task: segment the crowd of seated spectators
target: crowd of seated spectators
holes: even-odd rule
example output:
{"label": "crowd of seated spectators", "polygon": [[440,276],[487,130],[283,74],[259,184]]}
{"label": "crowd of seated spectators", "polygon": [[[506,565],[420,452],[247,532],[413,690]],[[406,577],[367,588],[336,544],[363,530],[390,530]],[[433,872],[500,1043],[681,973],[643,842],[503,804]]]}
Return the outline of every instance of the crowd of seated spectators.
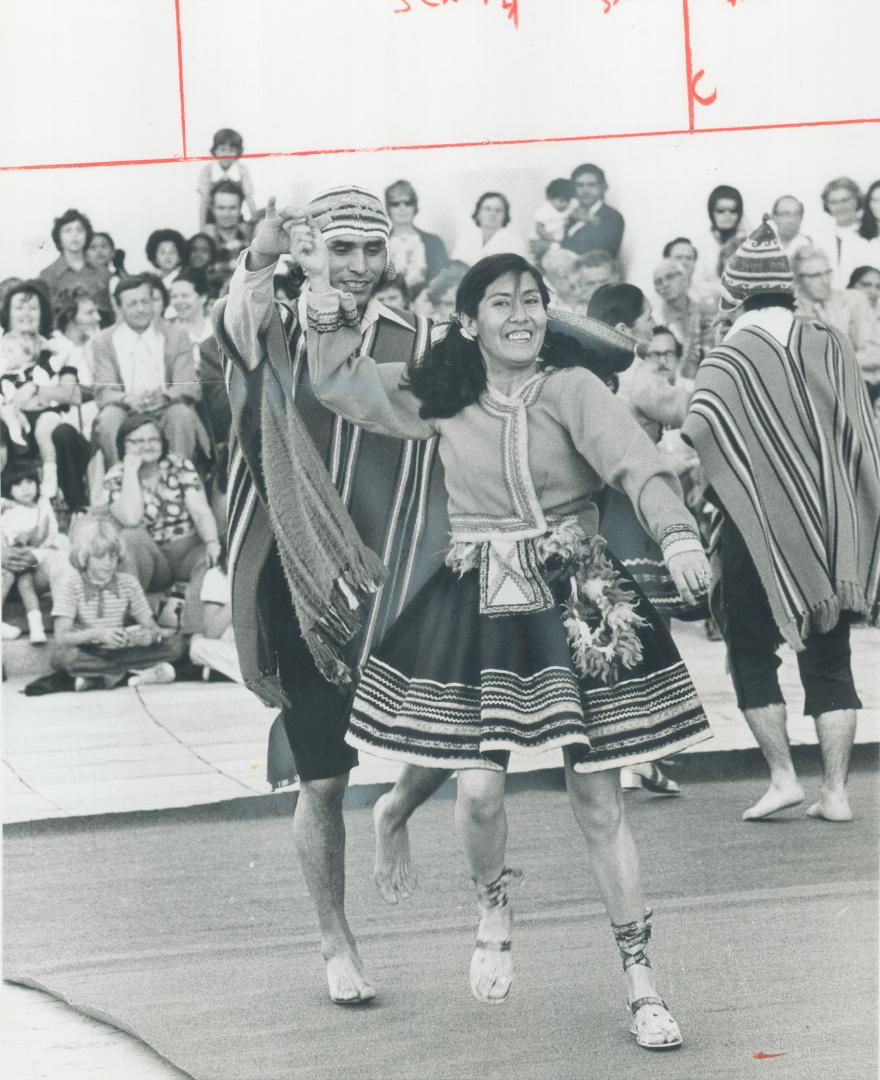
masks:
{"label": "crowd of seated spectators", "polygon": [[[212,162],[200,170],[198,231],[188,238],[172,228],[151,230],[134,273],[107,231],[95,231],[88,216],[75,208],[58,215],[50,232],[59,256],[34,279],[0,281],[0,431],[2,442],[3,637],[16,637],[23,629],[5,621],[7,601],[17,596],[32,644],[46,642],[43,595],[51,594],[56,644],[54,665],[81,689],[171,678],[184,650],[179,634],[193,635],[194,655],[222,657],[214,667],[236,678],[224,567],[226,455],[230,413],[210,314],[260,216],[239,133],[224,128],[215,135]],[[621,391],[662,449],[665,442],[682,456],[681,475],[691,467],[683,448],[665,439],[682,407],[699,364],[727,330],[717,315],[721,269],[748,229],[742,195],[731,185],[718,185],[708,195],[706,230],[698,237],[671,234],[657,254],[652,280],[615,291],[626,279],[621,254],[626,222],[607,200],[610,184],[600,166],[581,163],[569,176],[551,179],[530,223],[514,221],[506,194],[487,190],[476,201],[467,230],[447,239],[418,227],[419,195],[408,179],[396,180],[384,192],[392,227],[389,248],[396,275],[377,295],[379,302],[445,320],[454,313],[456,289],[469,266],[485,255],[508,251],[527,255],[542,268],[556,308],[578,315],[595,315],[652,340],[646,354],[622,382]],[[827,226],[815,236],[803,235],[804,203],[795,194],[780,194],[770,211],[782,244],[793,265],[799,313],[831,324],[850,339],[876,409],[880,392],[880,180],[863,191],[851,178],[839,176],[820,192]],[[304,281],[298,269],[281,261],[274,282],[276,298],[295,305]]]}

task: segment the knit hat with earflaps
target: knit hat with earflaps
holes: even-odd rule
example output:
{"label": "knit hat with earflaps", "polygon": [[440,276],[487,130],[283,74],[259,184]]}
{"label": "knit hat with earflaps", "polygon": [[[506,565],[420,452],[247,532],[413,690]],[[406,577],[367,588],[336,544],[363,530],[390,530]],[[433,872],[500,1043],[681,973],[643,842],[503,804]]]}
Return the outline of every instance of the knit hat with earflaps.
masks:
{"label": "knit hat with earflaps", "polygon": [[765,213],[761,224],[744,240],[731,257],[722,274],[720,307],[722,311],[729,311],[737,307],[750,297],[763,293],[793,293],[793,276],[789,260],[781,247],[778,236],[769,215]]}

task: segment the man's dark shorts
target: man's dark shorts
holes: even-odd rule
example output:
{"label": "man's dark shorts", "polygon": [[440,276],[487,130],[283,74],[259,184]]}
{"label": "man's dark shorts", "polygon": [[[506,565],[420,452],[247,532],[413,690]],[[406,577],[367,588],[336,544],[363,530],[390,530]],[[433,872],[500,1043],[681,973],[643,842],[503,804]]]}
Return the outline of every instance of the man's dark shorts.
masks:
{"label": "man's dark shorts", "polygon": [[[784,703],[777,674],[781,661],[777,654],[782,638],[773,618],[764,587],[741,535],[731,520],[725,516],[720,535],[721,579],[717,597],[713,597],[713,611],[727,646],[729,667],[739,708],[743,710]],[[862,707],[853,682],[849,636],[851,617],[845,612],[834,628],[826,633],[813,632],[806,638],[805,649],[795,654],[805,695],[804,715],[813,717],[828,712]]]}
{"label": "man's dark shorts", "polygon": [[302,637],[288,598],[289,594],[279,560],[272,558],[261,578],[261,587],[269,597],[276,596],[284,598],[284,602],[272,605],[271,634],[278,645],[280,682],[292,706],[281,714],[294,759],[297,778],[305,781],[332,778],[349,772],[358,762],[357,752],[345,743],[351,699],[350,691],[341,692],[320,675]]}

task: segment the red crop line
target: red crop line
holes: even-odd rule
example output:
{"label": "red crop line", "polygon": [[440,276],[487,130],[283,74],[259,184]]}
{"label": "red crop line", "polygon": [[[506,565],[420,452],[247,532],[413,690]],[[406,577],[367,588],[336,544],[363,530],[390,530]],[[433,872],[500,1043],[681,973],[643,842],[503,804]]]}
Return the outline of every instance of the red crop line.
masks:
{"label": "red crop line", "polygon": [[867,118],[854,118],[839,120],[824,120],[784,123],[709,127],[699,127],[694,129],[693,134],[731,133],[755,131],[784,130],[792,129],[869,124],[880,124],[880,117]]}
{"label": "red crop line", "polygon": [[182,152],[183,159],[187,157],[186,114],[185,105],[184,78],[182,42],[180,4],[180,0],[175,0],[175,16],[177,47],[177,56],[179,91]]}
{"label": "red crop line", "polygon": [[[479,140],[464,142],[391,145],[372,147],[357,147],[245,153],[241,159],[250,160],[296,157],[423,150],[475,148],[493,146],[510,146],[544,144],[557,144],[605,140],[762,131],[880,123],[880,117],[842,119],[756,125],[726,126],[634,132],[542,137],[501,140]],[[0,172],[21,171],[41,171],[82,168],[102,168],[209,162],[215,160],[209,155],[186,157],[178,156],[138,159],[18,165],[0,165]]]}
{"label": "red crop line", "polygon": [[693,89],[693,62],[690,29],[690,21],[689,0],[682,0],[683,23],[684,29],[684,45],[687,91],[688,119],[690,132],[694,130],[695,122],[694,96]]}

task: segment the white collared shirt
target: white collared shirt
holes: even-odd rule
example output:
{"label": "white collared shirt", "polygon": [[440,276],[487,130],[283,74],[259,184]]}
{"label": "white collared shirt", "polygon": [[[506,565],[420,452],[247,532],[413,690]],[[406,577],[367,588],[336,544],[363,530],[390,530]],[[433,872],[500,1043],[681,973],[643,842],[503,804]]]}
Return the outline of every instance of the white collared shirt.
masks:
{"label": "white collared shirt", "polygon": [[152,325],[140,335],[125,323],[121,323],[113,332],[112,339],[116,353],[123,385],[127,394],[141,394],[149,390],[166,390],[164,351],[164,338]]}

